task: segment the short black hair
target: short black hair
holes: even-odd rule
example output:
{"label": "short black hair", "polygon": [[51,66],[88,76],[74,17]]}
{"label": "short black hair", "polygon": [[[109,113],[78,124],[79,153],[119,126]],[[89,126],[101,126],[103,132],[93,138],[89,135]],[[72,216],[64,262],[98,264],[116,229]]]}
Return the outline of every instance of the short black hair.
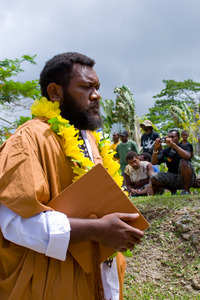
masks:
{"label": "short black hair", "polygon": [[129,151],[126,155],[126,159],[128,163],[128,160],[135,158],[134,157],[138,158],[138,154],[134,151]]}
{"label": "short black hair", "polygon": [[176,132],[176,134],[180,139],[180,132],[176,129],[171,129],[171,131],[170,129],[168,133],[172,132]]}
{"label": "short black hair", "polygon": [[151,161],[151,156],[148,152],[144,152],[139,155],[144,157],[144,161],[152,162]]}
{"label": "short black hair", "polygon": [[62,86],[63,87],[67,87],[69,83],[73,67],[74,64],[77,63],[91,67],[93,67],[95,63],[96,62],[92,59],[84,55],[80,54],[76,52],[67,52],[65,53],[56,55],[56,56],[47,61],[43,69],[40,74],[40,81],[39,81],[41,88],[41,92],[42,96],[48,98],[48,95],[47,88],[50,83],[53,82]]}
{"label": "short black hair", "polygon": [[183,130],[181,133],[181,135],[185,133],[189,135],[189,132],[187,130]]}

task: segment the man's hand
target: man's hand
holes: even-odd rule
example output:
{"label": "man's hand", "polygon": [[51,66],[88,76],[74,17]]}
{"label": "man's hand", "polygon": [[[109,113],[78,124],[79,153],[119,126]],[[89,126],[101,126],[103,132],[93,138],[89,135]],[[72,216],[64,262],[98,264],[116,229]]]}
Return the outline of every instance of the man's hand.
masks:
{"label": "man's hand", "polygon": [[139,217],[139,215],[137,214],[132,214],[116,213],[114,214],[107,215],[102,218],[101,219],[103,227],[102,228],[101,234],[99,237],[99,242],[100,242],[109,247],[116,250],[121,252],[125,252],[128,249],[133,249],[135,244],[139,244],[142,237],[143,237],[144,233],[138,229],[134,228],[126,223],[129,222],[133,221]]}
{"label": "man's hand", "polygon": [[114,213],[105,216],[99,219],[69,219],[71,226],[71,233],[70,242],[79,242],[83,241],[92,240],[99,242],[110,248],[115,249],[113,250],[124,252],[128,249],[133,249],[135,244],[139,244],[144,232],[127,224],[129,222],[136,220],[139,216],[139,214],[118,213]]}
{"label": "man's hand", "polygon": [[172,140],[171,138],[167,137],[166,138],[166,144],[172,148],[173,148],[173,147],[175,144]]}
{"label": "man's hand", "polygon": [[139,190],[131,188],[131,195],[138,194],[140,193]]}
{"label": "man's hand", "polygon": [[154,143],[154,150],[156,151],[160,149],[161,149],[161,145],[160,138],[157,138]]}

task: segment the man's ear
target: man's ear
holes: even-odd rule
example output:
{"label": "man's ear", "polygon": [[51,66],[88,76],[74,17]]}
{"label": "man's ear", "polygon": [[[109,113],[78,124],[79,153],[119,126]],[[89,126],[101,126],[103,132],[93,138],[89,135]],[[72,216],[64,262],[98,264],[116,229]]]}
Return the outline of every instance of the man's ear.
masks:
{"label": "man's ear", "polygon": [[51,102],[56,102],[56,101],[60,103],[62,101],[63,97],[63,91],[61,85],[59,85],[55,83],[51,82],[53,83],[50,83],[47,87],[47,91],[49,96],[49,100],[53,101]]}

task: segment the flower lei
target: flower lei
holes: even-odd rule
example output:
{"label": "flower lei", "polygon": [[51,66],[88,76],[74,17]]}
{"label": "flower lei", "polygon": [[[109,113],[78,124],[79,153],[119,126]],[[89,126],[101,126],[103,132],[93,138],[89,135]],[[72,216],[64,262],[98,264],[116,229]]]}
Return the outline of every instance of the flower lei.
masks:
{"label": "flower lei", "polygon": [[[48,122],[52,130],[63,138],[64,142],[64,149],[65,155],[73,161],[77,162],[76,166],[73,167],[73,170],[76,175],[73,181],[75,181],[83,175],[95,165],[89,158],[84,157],[83,150],[81,150],[78,145],[84,144],[82,140],[78,140],[78,136],[79,130],[75,129],[74,125],[70,125],[69,121],[61,117],[60,113],[59,104],[58,102],[54,102],[48,101],[44,96],[39,100],[36,99],[31,107],[31,111],[33,115],[40,117],[45,117],[49,119]],[[94,131],[91,132],[95,138],[103,161],[103,165],[108,172],[118,185],[122,189],[123,178],[120,174],[120,166],[118,162],[113,160],[114,155],[116,152],[110,149],[110,141],[105,139],[101,139],[101,134]],[[131,257],[132,255],[129,249],[125,252],[121,252],[124,256]],[[117,253],[118,252],[115,252],[110,258],[116,257]]]}
{"label": "flower lei", "polygon": [[[48,122],[52,130],[62,137],[64,141],[64,149],[65,155],[73,161],[78,163],[73,167],[73,171],[76,175],[73,181],[75,181],[83,175],[95,165],[89,158],[84,157],[84,153],[79,147],[79,145],[84,144],[82,140],[78,141],[78,136],[79,130],[75,129],[74,125],[71,125],[68,120],[62,118],[60,114],[59,103],[49,101],[44,97],[39,100],[37,98],[31,107],[31,111],[33,115],[40,117],[45,117],[49,119]],[[101,139],[101,134],[94,131],[92,133],[95,138],[103,161],[103,165],[108,172],[118,185],[121,187],[123,182],[123,178],[120,174],[120,167],[119,163],[113,160],[113,157],[116,152],[110,149],[110,144],[109,140]]]}

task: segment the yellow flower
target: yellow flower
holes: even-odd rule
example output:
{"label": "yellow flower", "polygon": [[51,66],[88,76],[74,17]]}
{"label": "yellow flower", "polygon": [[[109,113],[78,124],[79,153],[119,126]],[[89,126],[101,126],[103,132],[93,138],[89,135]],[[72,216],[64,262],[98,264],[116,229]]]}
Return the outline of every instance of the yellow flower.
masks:
{"label": "yellow flower", "polygon": [[[63,138],[64,142],[64,151],[66,156],[71,158],[72,160],[76,162],[73,171],[75,175],[73,181],[75,181],[86,173],[90,169],[95,165],[89,158],[85,157],[83,151],[78,147],[83,144],[83,140],[78,140],[78,136],[79,130],[75,129],[73,125],[70,125],[69,121],[61,117],[60,113],[59,104],[58,102],[51,102],[44,97],[39,100],[36,99],[31,108],[32,114],[41,117],[45,117],[49,119],[58,118],[54,123],[54,119],[51,124],[51,128],[59,135]],[[100,153],[102,157],[104,167],[106,168],[108,172],[113,178],[121,188],[123,181],[123,177],[119,173],[120,167],[119,163],[113,160],[114,155],[116,152],[110,150],[110,141],[106,140],[102,140],[102,136],[101,132],[92,132],[96,140],[96,143],[99,148]]]}
{"label": "yellow flower", "polygon": [[58,121],[65,124],[69,124],[69,121],[63,118],[59,115],[58,117]]}
{"label": "yellow flower", "polygon": [[84,175],[85,173],[86,175],[87,170],[84,169],[79,167],[72,167],[74,173],[78,175],[73,178],[73,182],[74,182]]}
{"label": "yellow flower", "polygon": [[113,177],[113,178],[120,188],[121,187],[122,187],[123,182],[123,178],[120,174],[119,176],[119,173],[116,173]]}
{"label": "yellow flower", "polygon": [[36,99],[32,106],[31,105],[31,110],[32,114],[41,117],[45,117],[50,119],[60,115],[59,103],[57,102],[52,103],[54,102],[49,101],[44,97],[39,100]]}
{"label": "yellow flower", "polygon": [[97,146],[99,144],[101,139],[102,139],[102,135],[101,132],[92,131],[92,133],[96,140]]}

